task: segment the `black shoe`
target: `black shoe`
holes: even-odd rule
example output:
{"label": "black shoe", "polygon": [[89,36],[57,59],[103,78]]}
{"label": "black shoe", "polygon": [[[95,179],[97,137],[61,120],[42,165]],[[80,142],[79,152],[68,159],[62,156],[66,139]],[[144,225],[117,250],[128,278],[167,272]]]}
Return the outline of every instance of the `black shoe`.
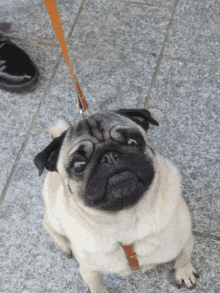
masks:
{"label": "black shoe", "polygon": [[7,38],[0,34],[0,89],[6,90],[12,92],[27,92],[32,90],[36,84],[39,76],[39,72],[37,68],[26,53],[13,43]]}

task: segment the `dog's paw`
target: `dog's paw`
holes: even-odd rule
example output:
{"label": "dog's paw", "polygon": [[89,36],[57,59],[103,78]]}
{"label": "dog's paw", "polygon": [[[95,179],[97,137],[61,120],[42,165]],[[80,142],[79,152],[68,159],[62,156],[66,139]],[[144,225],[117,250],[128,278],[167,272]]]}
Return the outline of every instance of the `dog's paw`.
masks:
{"label": "dog's paw", "polygon": [[176,269],[175,270],[175,275],[174,273],[175,280],[177,284],[178,289],[182,287],[183,283],[184,282],[187,288],[190,289],[194,289],[198,280],[195,278],[199,278],[198,272],[190,263],[184,267]]}

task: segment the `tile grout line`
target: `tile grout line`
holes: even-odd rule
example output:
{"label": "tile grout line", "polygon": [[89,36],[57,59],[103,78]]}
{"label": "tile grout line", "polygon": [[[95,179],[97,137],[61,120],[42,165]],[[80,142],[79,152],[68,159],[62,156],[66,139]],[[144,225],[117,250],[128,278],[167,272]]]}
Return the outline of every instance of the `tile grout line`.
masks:
{"label": "tile grout line", "polygon": [[44,45],[54,47],[60,47],[59,43],[52,43],[45,41],[38,41],[30,39],[23,39],[12,37],[6,37],[8,38],[12,41],[16,41],[26,44],[30,44],[30,43],[35,45],[39,44],[40,45]]}
{"label": "tile grout line", "polygon": [[[36,111],[30,125],[24,140],[16,158],[11,171],[8,178],[1,195],[0,198],[0,206],[1,206],[3,202],[15,172],[27,144],[27,142],[33,129],[35,123],[42,106],[44,103],[47,95],[52,83],[54,78],[62,59],[63,55],[62,51],[57,59],[57,63],[54,68],[52,72],[52,74],[48,83],[45,88],[43,95]],[[86,0],[83,0],[79,9],[77,13],[74,21],[72,25],[67,39],[71,37],[72,32],[73,32],[77,22],[85,4]]]}
{"label": "tile grout line", "polygon": [[192,234],[195,236],[196,236],[209,239],[217,241],[220,241],[220,236],[215,235],[204,232],[200,232],[198,231],[192,230]]}
{"label": "tile grout line", "polygon": [[173,21],[177,6],[178,5],[180,0],[176,0],[174,5],[173,9],[168,26],[164,40],[162,46],[159,56],[154,73],[152,79],[148,93],[144,104],[144,108],[147,108],[149,104],[150,99],[152,90],[153,90],[156,80],[163,57],[163,55],[165,48],[166,44],[168,40],[170,29],[173,23]]}
{"label": "tile grout line", "polygon": [[189,59],[182,57],[176,57],[167,55],[163,55],[162,58],[168,60],[173,60],[183,62],[193,63],[205,65],[215,67],[220,67],[220,63],[212,63],[204,61],[195,60]]}
{"label": "tile grout line", "polygon": [[120,3],[129,4],[127,5],[131,4],[135,4],[137,5],[148,6],[162,8],[167,8],[172,9],[173,7],[174,6],[164,5],[157,4],[151,3],[147,3],[135,1],[128,1],[130,2],[123,0],[116,0],[116,2]]}
{"label": "tile grout line", "polygon": [[70,39],[77,23],[84,7],[87,0],[82,0],[81,6],[80,7],[77,13],[74,21],[69,33],[67,38],[66,39],[67,44]]}

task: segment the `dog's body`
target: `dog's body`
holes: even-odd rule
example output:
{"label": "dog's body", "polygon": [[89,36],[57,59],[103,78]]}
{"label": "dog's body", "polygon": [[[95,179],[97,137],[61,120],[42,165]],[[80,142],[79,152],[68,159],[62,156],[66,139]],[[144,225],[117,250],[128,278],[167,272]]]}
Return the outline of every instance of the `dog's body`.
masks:
{"label": "dog's body", "polygon": [[117,273],[123,276],[129,275],[132,270],[123,247],[132,244],[140,269],[144,272],[154,267],[158,264],[175,260],[175,278],[179,287],[183,280],[189,289],[196,285],[197,270],[191,266],[191,256],[193,244],[190,215],[184,200],[181,195],[181,181],[178,171],[168,160],[163,158],[153,150],[146,135],[148,124],[143,124],[147,121],[158,126],[156,121],[145,111],[137,120],[138,112],[128,114],[128,110],[121,110],[116,113],[110,113],[95,116],[86,122],[79,123],[74,131],[69,123],[62,121],[54,128],[48,129],[54,140],[44,151],[37,156],[36,165],[42,174],[44,166],[50,171],[47,175],[43,188],[43,195],[45,206],[45,215],[43,223],[45,229],[56,243],[70,256],[72,251],[80,265],[80,272],[92,293],[107,293],[102,281],[102,273]]}

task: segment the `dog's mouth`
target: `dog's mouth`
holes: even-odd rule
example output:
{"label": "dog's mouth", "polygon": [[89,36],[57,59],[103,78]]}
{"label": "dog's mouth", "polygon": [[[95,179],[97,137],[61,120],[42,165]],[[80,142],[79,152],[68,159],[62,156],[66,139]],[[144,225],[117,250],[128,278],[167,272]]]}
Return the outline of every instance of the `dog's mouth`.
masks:
{"label": "dog's mouth", "polygon": [[[118,172],[109,178],[108,181],[107,185],[112,184],[118,184],[122,182],[120,181],[128,180],[132,177],[133,179],[134,175],[136,178],[138,176],[135,176],[135,175],[129,171],[121,171],[123,172]],[[133,176],[131,175],[133,174]]]}
{"label": "dog's mouth", "polygon": [[98,176],[92,181],[90,181],[90,187],[89,185],[87,191],[85,194],[85,205],[106,211],[112,211],[116,212],[133,205],[137,203],[142,197],[146,189],[145,183],[139,174],[123,168],[123,169],[112,172],[108,177],[104,173],[102,176]]}
{"label": "dog's mouth", "polygon": [[125,201],[126,201],[127,198],[132,196],[136,191],[137,193],[138,186],[140,186],[140,182],[137,176],[133,173],[128,171],[124,171],[116,174],[109,178],[106,188],[105,193],[105,201],[111,200],[118,199]]}

